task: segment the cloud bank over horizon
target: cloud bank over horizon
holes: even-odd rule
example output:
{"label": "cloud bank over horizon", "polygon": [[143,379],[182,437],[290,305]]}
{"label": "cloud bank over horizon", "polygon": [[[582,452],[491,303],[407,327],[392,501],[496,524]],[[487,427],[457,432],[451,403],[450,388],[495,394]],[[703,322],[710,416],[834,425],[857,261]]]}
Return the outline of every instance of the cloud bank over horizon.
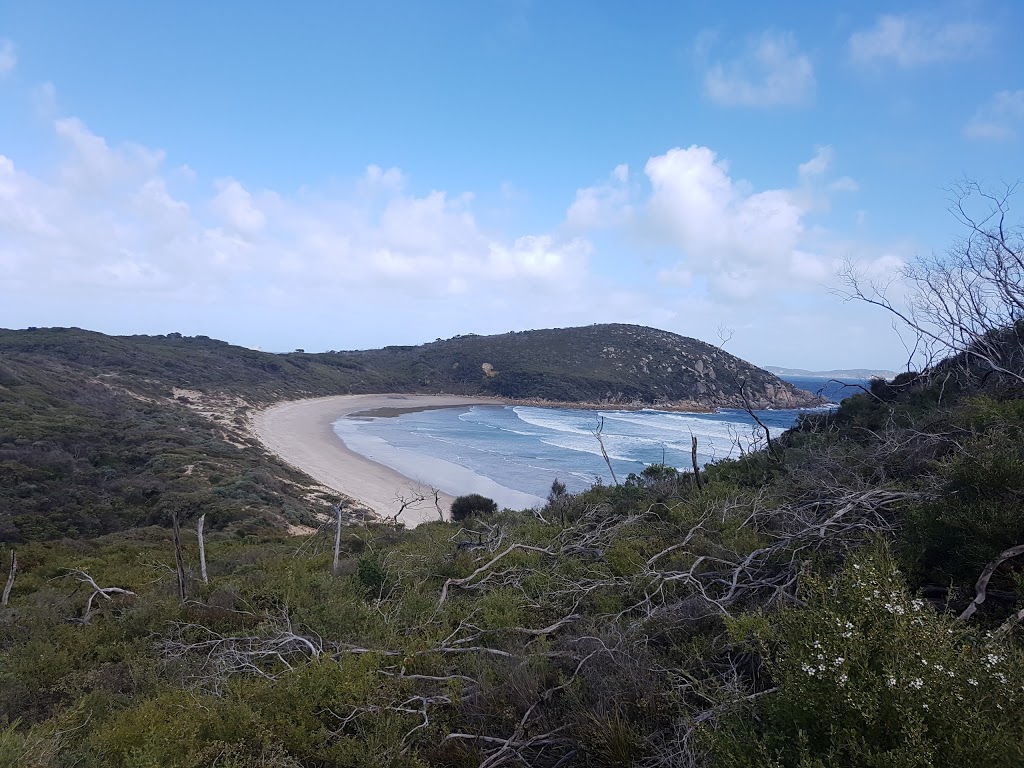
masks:
{"label": "cloud bank over horizon", "polygon": [[[442,330],[500,332],[540,324],[575,324],[620,320],[661,325],[684,332],[675,302],[717,313],[716,327],[735,315],[728,303],[788,288],[815,292],[832,281],[838,261],[808,250],[807,223],[816,206],[827,205],[825,180],[832,162],[832,148],[822,148],[797,170],[797,187],[759,190],[729,175],[729,164],[708,147],[673,148],[646,161],[643,185],[632,178],[627,164],[617,166],[604,184],[579,189],[561,224],[550,231],[506,235],[481,225],[474,211],[474,195],[433,190],[417,195],[400,169],[371,166],[341,189],[305,188],[293,193],[247,187],[235,177],[218,178],[204,186],[190,167],[167,167],[166,152],[127,142],[114,146],[75,117],[59,117],[50,124],[59,159],[45,175],[22,171],[12,158],[0,155],[0,273],[6,293],[25,296],[46,291],[36,301],[88,304],[99,326],[119,330],[102,320],[104,309],[124,302],[169,303],[184,308],[262,307],[285,313],[336,302],[387,328],[375,315],[406,314],[409,307],[443,306],[441,323],[428,317],[390,339],[355,336],[356,344],[423,341]],[[622,290],[594,264],[595,240],[610,229],[645,248],[669,249],[673,260],[656,272],[657,283],[672,290],[655,303],[642,291]],[[130,320],[119,323],[122,333],[132,328]],[[707,335],[708,325],[688,333]]]}

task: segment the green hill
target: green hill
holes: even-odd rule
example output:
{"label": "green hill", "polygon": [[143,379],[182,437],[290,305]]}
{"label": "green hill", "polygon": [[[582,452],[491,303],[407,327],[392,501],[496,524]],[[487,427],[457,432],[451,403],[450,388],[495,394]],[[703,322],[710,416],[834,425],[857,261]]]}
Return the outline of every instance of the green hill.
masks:
{"label": "green hill", "polygon": [[77,329],[0,330],[0,366],[9,359],[65,366],[90,376],[106,376],[130,386],[134,391],[166,394],[169,387],[235,394],[257,403],[314,395],[381,392],[441,392],[556,401],[644,405],[684,403],[706,407],[742,407],[745,401],[755,408],[818,405],[819,399],[714,346],[689,338],[645,327],[613,324],[482,336],[468,335],[417,346],[394,346],[376,350],[274,354],[234,346],[202,336],[184,337],[180,335],[115,337]]}

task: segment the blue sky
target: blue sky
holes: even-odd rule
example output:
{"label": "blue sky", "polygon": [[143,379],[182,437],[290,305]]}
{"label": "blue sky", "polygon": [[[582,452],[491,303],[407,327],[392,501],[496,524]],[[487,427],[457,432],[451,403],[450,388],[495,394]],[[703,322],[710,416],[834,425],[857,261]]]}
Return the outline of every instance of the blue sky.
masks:
{"label": "blue sky", "polygon": [[884,313],[835,296],[836,270],[847,259],[880,281],[894,279],[906,259],[945,249],[960,232],[946,209],[949,187],[964,175],[990,185],[1021,177],[1024,140],[1024,7],[1011,0],[904,4],[522,2],[257,3],[13,3],[0,1],[0,327],[72,325],[114,333],[199,333],[269,350],[358,348],[455,335],[606,322],[643,323],[716,342],[722,326],[733,330],[727,349],[756,363],[809,367],[902,367],[905,349]]}

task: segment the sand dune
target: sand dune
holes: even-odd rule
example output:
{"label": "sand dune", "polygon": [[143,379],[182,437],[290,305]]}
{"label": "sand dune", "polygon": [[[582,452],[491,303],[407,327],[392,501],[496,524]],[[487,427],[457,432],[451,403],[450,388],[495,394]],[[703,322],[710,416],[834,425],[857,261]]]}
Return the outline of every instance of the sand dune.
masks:
{"label": "sand dune", "polygon": [[[430,491],[428,486],[349,450],[334,432],[332,426],[338,419],[352,414],[368,412],[384,416],[420,409],[497,403],[494,399],[452,396],[378,394],[336,396],[285,402],[256,413],[253,418],[254,433],[266,448],[288,463],[329,487],[364,504],[383,516],[395,515],[400,505],[396,496]],[[399,520],[409,527],[438,518],[431,493],[430,501],[404,511]],[[440,493],[440,503],[446,515],[452,500],[451,495]]]}

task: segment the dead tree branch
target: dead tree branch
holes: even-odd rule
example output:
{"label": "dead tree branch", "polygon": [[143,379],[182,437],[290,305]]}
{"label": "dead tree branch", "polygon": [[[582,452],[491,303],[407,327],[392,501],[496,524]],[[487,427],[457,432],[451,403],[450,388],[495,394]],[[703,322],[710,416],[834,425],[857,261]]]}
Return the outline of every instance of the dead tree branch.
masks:
{"label": "dead tree branch", "polygon": [[604,424],[604,418],[602,415],[599,422],[598,428],[592,433],[597,440],[600,448],[601,453],[609,469],[613,482],[617,486],[619,484],[610,459],[606,451],[603,441],[602,435]]}
{"label": "dead tree branch", "polygon": [[82,617],[67,619],[72,623],[86,625],[90,623],[94,608],[94,602],[98,596],[109,601],[113,599],[111,595],[137,596],[134,592],[123,588],[115,587],[100,587],[89,574],[81,570],[72,570],[68,575],[74,577],[80,582],[89,586],[93,590],[88,599]]}
{"label": "dead tree branch", "polygon": [[178,590],[180,599],[183,603],[187,600],[186,577],[182,552],[182,548],[178,515],[177,510],[172,510],[173,536]]}
{"label": "dead tree branch", "polygon": [[200,560],[201,578],[204,583],[208,583],[207,562],[206,564],[204,533],[205,512],[198,518],[197,529],[197,536]]}
{"label": "dead tree branch", "polygon": [[982,572],[976,584],[976,595],[974,599],[963,612],[959,615],[958,620],[963,621],[969,619],[985,601],[988,584],[1000,565],[1006,561],[1024,553],[1024,543],[1010,548],[1004,551],[996,558],[988,564]]}
{"label": "dead tree branch", "polygon": [[9,573],[0,603],[4,608],[9,604],[9,597],[15,581],[17,573],[17,556],[16,551],[11,549],[11,564]]}
{"label": "dead tree branch", "polygon": [[333,556],[332,575],[337,575],[339,570],[339,564],[342,524],[342,504],[336,503],[333,510],[336,517],[336,526]]}
{"label": "dead tree branch", "polygon": [[691,433],[691,459],[695,483],[698,490],[702,490],[703,484],[698,463],[698,455],[697,450],[698,446],[697,437]]}

